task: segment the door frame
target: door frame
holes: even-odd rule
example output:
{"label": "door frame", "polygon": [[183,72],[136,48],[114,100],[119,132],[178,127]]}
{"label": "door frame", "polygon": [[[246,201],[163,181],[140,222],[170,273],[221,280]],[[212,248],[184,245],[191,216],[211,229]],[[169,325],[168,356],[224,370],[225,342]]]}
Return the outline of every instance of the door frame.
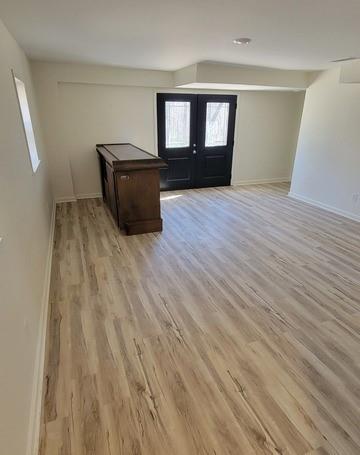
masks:
{"label": "door frame", "polygon": [[[154,150],[156,155],[158,155],[158,130],[157,107],[157,95],[161,93],[166,94],[179,94],[208,95],[235,95],[237,98],[236,103],[239,108],[240,96],[239,91],[223,90],[212,90],[186,89],[177,89],[175,88],[171,89],[167,88],[161,89],[154,89],[153,94],[153,109],[154,127],[153,131],[154,139]],[[235,153],[233,149],[233,154],[231,176],[231,180],[230,185],[234,185],[236,163],[238,162],[238,153]],[[235,117],[234,140],[234,150],[237,143],[238,143],[237,137],[238,131],[236,118]],[[238,108],[237,111],[238,114]]]}
{"label": "door frame", "polygon": [[[198,106],[197,117],[198,125],[197,129],[198,133],[197,142],[197,154],[203,159],[206,155],[213,156],[225,149],[223,148],[229,149],[228,153],[226,153],[226,159],[231,161],[231,166],[227,166],[227,185],[231,185],[233,165],[233,151],[235,143],[235,131],[237,102],[237,98],[230,94],[205,94],[198,94]],[[217,103],[229,103],[228,131],[227,132],[226,145],[224,146],[205,147],[206,121],[206,107],[207,103],[213,101]],[[206,177],[202,176],[203,181],[200,187],[212,187],[217,185],[214,181],[217,177]],[[196,161],[197,167],[196,174],[198,178],[203,170],[200,159]],[[212,183],[204,183],[206,178],[212,179]],[[199,119],[204,123],[199,126]]]}
{"label": "door frame", "polygon": [[[160,179],[163,190],[173,190],[175,185],[179,189],[195,188],[195,182],[196,162],[192,151],[193,149],[193,145],[197,140],[197,132],[196,123],[194,124],[191,119],[197,119],[197,95],[183,92],[181,93],[169,93],[159,92],[157,95],[157,120],[161,115],[161,120],[157,124],[157,137],[162,137],[164,142],[160,144],[158,143],[158,153],[160,148],[162,148],[165,156],[161,156],[164,160],[185,160],[189,167],[190,179],[185,178],[169,180],[163,177],[166,176],[169,171],[169,167],[160,171]],[[165,106],[167,101],[184,101],[190,103],[190,127],[189,145],[185,147],[173,148],[171,149],[171,153],[166,153],[165,134]],[[159,109],[163,103],[163,109]],[[164,189],[164,183],[166,186]]]}
{"label": "door frame", "polygon": [[[175,95],[174,98],[183,95],[192,95],[196,97],[204,96],[210,98],[214,96],[214,100],[219,97],[223,97],[224,101],[227,101],[229,96],[235,97],[234,110],[234,115],[232,121],[231,118],[228,127],[228,137],[232,135],[233,136],[232,147],[230,155],[231,161],[231,165],[229,169],[230,176],[228,185],[230,186],[234,184],[234,173],[238,159],[237,154],[234,152],[235,144],[237,144],[237,125],[236,116],[239,99],[239,92],[219,90],[205,90],[187,89],[155,89],[153,99],[154,132],[154,147],[157,155],[159,155],[159,129],[163,132],[164,128],[159,127],[158,116],[158,95]],[[196,128],[195,143],[198,144],[200,138],[198,136],[198,128]],[[193,188],[204,188],[207,186],[197,186],[195,184],[190,187]],[[197,103],[196,114],[197,122],[198,120],[198,113],[197,111],[198,105]],[[168,189],[161,188],[161,191],[165,191]],[[194,169],[194,173],[196,173],[197,169]],[[207,185],[208,186],[217,186],[215,185]],[[196,167],[198,163],[194,163]],[[193,138],[190,138],[190,143]]]}

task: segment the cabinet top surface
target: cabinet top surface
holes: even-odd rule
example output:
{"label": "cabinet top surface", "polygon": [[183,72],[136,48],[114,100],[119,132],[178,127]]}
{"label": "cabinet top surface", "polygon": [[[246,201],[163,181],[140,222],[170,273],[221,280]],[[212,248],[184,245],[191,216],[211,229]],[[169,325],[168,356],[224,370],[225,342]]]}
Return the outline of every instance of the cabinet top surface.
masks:
{"label": "cabinet top surface", "polygon": [[140,160],[159,160],[159,157],[155,156],[129,143],[123,143],[119,144],[98,144],[97,147],[98,150],[101,154],[101,148],[105,149],[108,152],[112,155],[114,161],[118,162]]}

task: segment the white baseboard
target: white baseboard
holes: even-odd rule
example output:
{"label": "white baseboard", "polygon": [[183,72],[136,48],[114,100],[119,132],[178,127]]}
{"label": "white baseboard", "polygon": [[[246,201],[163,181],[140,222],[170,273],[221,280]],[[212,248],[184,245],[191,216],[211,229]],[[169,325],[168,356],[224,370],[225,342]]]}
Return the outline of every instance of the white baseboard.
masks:
{"label": "white baseboard", "polygon": [[55,199],[55,203],[57,204],[69,202],[76,202],[77,199],[74,197],[68,196],[70,197],[59,197]]}
{"label": "white baseboard", "polygon": [[330,205],[325,204],[307,197],[291,192],[289,192],[288,195],[291,198],[311,205],[328,211],[333,213],[355,221],[360,222],[360,215],[357,215],[347,211],[342,210]]}
{"label": "white baseboard", "polygon": [[45,347],[48,316],[49,300],[51,273],[55,226],[56,206],[56,202],[54,201],[52,209],[49,238],[48,251],[47,256],[41,309],[39,329],[36,356],[33,381],[32,397],[31,404],[29,425],[26,455],[37,455],[39,450],[40,427],[41,421],[41,413],[45,354]]}
{"label": "white baseboard", "polygon": [[243,180],[241,180],[237,182],[233,182],[232,184],[233,186],[252,185],[259,184],[280,183],[289,183],[291,179],[287,175],[287,177],[274,178],[264,179]]}
{"label": "white baseboard", "polygon": [[85,199],[100,198],[102,197],[102,193],[97,192],[95,193],[88,193],[76,194],[76,199]]}
{"label": "white baseboard", "polygon": [[97,192],[95,193],[86,193],[76,194],[75,196],[63,197],[59,197],[55,199],[56,203],[57,204],[69,202],[76,202],[77,200],[84,199],[100,198],[102,197],[102,193]]}

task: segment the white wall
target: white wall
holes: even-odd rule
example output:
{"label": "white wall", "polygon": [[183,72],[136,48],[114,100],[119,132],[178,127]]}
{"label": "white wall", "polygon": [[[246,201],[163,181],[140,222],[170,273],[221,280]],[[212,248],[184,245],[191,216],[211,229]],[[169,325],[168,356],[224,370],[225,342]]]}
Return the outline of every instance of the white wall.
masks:
{"label": "white wall", "polygon": [[[50,153],[55,195],[58,199],[68,199],[100,193],[100,187],[98,163],[94,147],[96,143],[129,141],[153,153],[157,153],[155,97],[157,91],[178,91],[170,88],[173,79],[168,77],[168,73],[159,71],[124,70],[117,68],[104,68],[85,65],[56,64],[33,61],[32,66],[34,79],[45,130],[46,146]],[[303,93],[287,92],[239,92],[233,167],[233,183],[241,183],[250,181],[286,179],[290,177],[303,102]]]}
{"label": "white wall", "polygon": [[196,65],[195,78],[190,82],[207,83],[236,84],[255,85],[273,87],[285,87],[295,89],[306,89],[309,85],[309,77],[311,77],[311,72],[298,70],[289,70],[261,67],[226,64],[222,64],[218,62],[201,62]]}
{"label": "white wall", "polygon": [[151,153],[155,153],[154,98],[153,89],[144,87],[126,87],[107,85],[59,83],[58,88],[59,123],[60,127],[59,150],[64,150],[69,157],[75,196],[90,195],[101,191],[98,159],[94,147],[96,143],[131,142]]}
{"label": "white wall", "polygon": [[290,180],[295,153],[303,105],[304,92],[250,92],[244,91],[239,95],[236,128],[236,139],[234,151],[233,176],[233,183],[241,183],[274,180]]}
{"label": "white wall", "polygon": [[[59,200],[68,200],[75,197],[78,191],[84,194],[95,193],[100,191],[98,176],[94,177],[96,165],[95,144],[92,140],[93,136],[103,137],[110,133],[109,126],[114,124],[119,113],[121,118],[126,117],[126,113],[130,108],[121,97],[117,97],[115,106],[118,112],[112,111],[113,118],[108,115],[108,106],[101,103],[102,97],[96,94],[104,90],[104,100],[112,87],[116,93],[116,88],[127,87],[151,88],[156,87],[171,87],[173,83],[173,73],[164,71],[138,70],[127,69],[116,67],[105,67],[93,65],[69,64],[61,64],[41,62],[32,62],[32,71],[44,135],[45,145],[49,158],[51,177],[55,198]],[[78,111],[74,113],[67,111],[63,101],[59,96],[65,92],[61,84],[73,84],[79,86],[79,97],[85,85],[91,87],[88,93],[94,93],[94,99],[85,97],[74,106]],[[87,144],[87,152],[91,164],[81,171],[81,175],[75,173],[84,151],[84,140]],[[75,117],[74,127],[78,126],[73,140],[64,136],[64,131],[68,130],[67,121],[67,115]],[[80,118],[83,114],[93,116],[95,131],[90,131],[90,124],[86,125],[85,120]],[[110,137],[119,137],[121,125],[119,121]],[[137,109],[140,112],[147,107],[144,103],[140,102]],[[72,145],[66,147],[70,140]],[[81,182],[85,182],[85,189],[83,186]],[[99,90],[92,90],[98,86]],[[81,107],[86,106],[86,110]]]}
{"label": "white wall", "polygon": [[[360,219],[360,84],[339,84],[340,68],[321,73],[307,91],[306,96],[294,168],[291,190],[291,195],[326,207],[352,217]],[[353,197],[353,194],[359,194],[357,204]]]}
{"label": "white wall", "polygon": [[207,83],[208,84],[219,85],[218,90],[223,85],[234,85],[234,87],[229,89],[238,90],[237,86],[242,85],[249,90],[257,90],[254,86],[267,87],[270,89],[278,88],[299,89],[305,90],[311,81],[312,71],[293,70],[289,70],[231,64],[216,62],[200,62],[195,64],[182,68],[174,72],[174,84],[176,87],[188,85],[206,88]]}
{"label": "white wall", "polygon": [[[0,21],[0,157],[0,236],[4,238],[0,246],[0,399],[0,453],[5,455],[24,455],[26,451],[38,338],[40,329],[41,306],[43,294],[46,260],[48,251],[52,198],[48,180],[48,175],[29,69],[26,57]],[[35,176],[32,172],[12,76],[11,69],[25,82],[41,163]]]}

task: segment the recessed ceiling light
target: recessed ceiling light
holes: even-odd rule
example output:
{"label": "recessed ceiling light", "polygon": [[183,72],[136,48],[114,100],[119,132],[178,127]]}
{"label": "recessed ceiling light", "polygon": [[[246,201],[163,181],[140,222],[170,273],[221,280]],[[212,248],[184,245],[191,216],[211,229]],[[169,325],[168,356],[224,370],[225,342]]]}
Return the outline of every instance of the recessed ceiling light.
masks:
{"label": "recessed ceiling light", "polygon": [[233,43],[239,45],[248,45],[252,40],[249,38],[244,37],[242,38],[237,38],[233,40]]}

